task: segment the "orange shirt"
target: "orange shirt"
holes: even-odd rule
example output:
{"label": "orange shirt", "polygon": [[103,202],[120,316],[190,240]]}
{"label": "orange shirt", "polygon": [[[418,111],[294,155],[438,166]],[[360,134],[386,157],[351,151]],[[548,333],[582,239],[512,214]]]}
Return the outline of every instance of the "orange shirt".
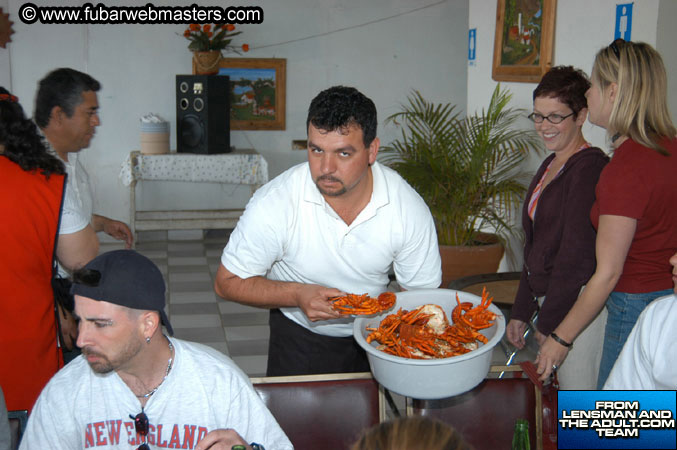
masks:
{"label": "orange shirt", "polygon": [[0,255],[0,384],[3,389],[8,410],[30,410],[44,386],[63,364],[61,353],[57,346],[57,335],[53,294],[51,286],[53,253],[65,180],[64,175],[51,175],[48,179],[39,172],[27,172],[5,157],[0,157],[0,235],[2,239]]}

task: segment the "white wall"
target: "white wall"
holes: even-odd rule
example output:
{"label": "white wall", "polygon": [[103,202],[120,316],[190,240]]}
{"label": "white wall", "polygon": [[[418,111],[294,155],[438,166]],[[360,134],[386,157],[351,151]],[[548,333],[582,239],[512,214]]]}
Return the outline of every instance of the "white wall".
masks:
{"label": "white wall", "polygon": [[[287,58],[287,129],[283,131],[244,131],[231,133],[231,144],[241,148],[255,148],[268,160],[271,178],[306,158],[305,152],[291,149],[292,139],[306,139],[305,120],[308,103],[322,89],[338,83],[355,86],[376,102],[381,124],[414,87],[430,98],[457,103],[465,110],[468,0],[439,1],[377,0],[366,2],[358,0],[265,0],[258,2],[235,2],[244,5],[260,5],[264,11],[264,23],[257,25],[243,25],[237,42],[248,42],[252,49],[246,56]],[[175,74],[191,72],[191,53],[186,49],[188,42],[181,35],[184,25],[25,25],[16,17],[23,0],[0,0],[8,3],[16,32],[9,50],[11,60],[9,81],[4,68],[0,71],[0,83],[10,83],[30,114],[37,81],[51,69],[67,66],[89,73],[103,84],[99,97],[102,123],[90,148],[82,152],[86,168],[97,185],[95,201],[104,215],[128,220],[128,190],[117,180],[120,165],[129,152],[139,147],[138,118],[149,112],[157,112],[171,121],[171,147],[175,148]],[[214,206],[242,207],[245,200],[230,188],[196,189],[185,184],[178,188],[161,182],[161,187],[139,193],[143,206],[200,202],[206,197],[224,198]],[[394,130],[381,128],[379,134],[384,145],[394,137]],[[129,5],[135,2],[110,0],[105,5]],[[60,5],[79,5],[85,3],[71,0],[56,2]],[[163,5],[181,5],[179,1],[164,1]],[[328,35],[301,39],[343,29]],[[202,1],[202,5],[224,3]],[[274,45],[293,40],[297,42]]]}
{"label": "white wall", "polygon": [[[627,3],[616,0],[558,0],[557,5],[553,65],[571,65],[579,68],[590,74],[596,52],[613,41],[616,4]],[[468,67],[468,91],[467,107],[470,112],[479,110],[487,106],[496,83],[491,77],[495,28],[497,0],[472,0],[470,4],[469,19],[469,28],[477,28],[477,37],[476,64]],[[634,1],[632,31],[632,41],[643,41],[655,46],[656,42],[658,16],[660,0]],[[513,94],[512,106],[523,108],[530,112],[532,105],[532,95],[537,83],[500,82],[502,86],[508,88]],[[604,149],[608,149],[604,130],[586,122],[583,128],[584,135],[592,144]],[[546,154],[535,155],[530,159],[527,169],[533,171],[537,169]],[[665,20],[672,28],[677,18],[672,10],[673,16]],[[534,126],[525,118],[520,125],[525,128]],[[512,270],[504,260],[499,271]],[[675,39],[673,31],[671,43],[673,55]],[[676,0],[662,0],[668,2],[677,4]]]}
{"label": "white wall", "polygon": [[[11,91],[10,76],[10,53],[9,48],[11,47],[11,43],[7,44],[5,49],[0,48],[0,85]],[[8,14],[8,0],[0,0],[0,8],[2,8],[4,14]],[[14,36],[10,36],[11,39]],[[12,20],[12,17],[9,18]]]}

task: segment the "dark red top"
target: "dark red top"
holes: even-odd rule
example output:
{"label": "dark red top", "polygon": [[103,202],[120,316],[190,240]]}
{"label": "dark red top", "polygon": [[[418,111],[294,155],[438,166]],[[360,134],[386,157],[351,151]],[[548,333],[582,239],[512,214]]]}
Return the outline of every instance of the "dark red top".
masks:
{"label": "dark red top", "polygon": [[0,176],[2,183],[0,190],[0,234],[2,241],[0,257],[0,346],[2,357],[0,361],[0,384],[3,390],[8,410],[31,410],[42,389],[63,364],[57,341],[53,294],[51,286],[53,252],[65,179],[64,175],[53,175],[48,178],[36,172],[27,172],[5,157],[0,156]]}
{"label": "dark red top", "polygon": [[614,290],[627,293],[644,293],[673,288],[669,258],[677,252],[677,139],[662,142],[671,155],[665,156],[652,149],[643,146],[629,139],[616,149],[610,162],[603,170],[596,189],[596,200],[589,216],[597,229],[600,215],[616,215],[637,219],[637,228],[630,248],[624,264],[623,272]]}
{"label": "dark red top", "polygon": [[537,329],[547,336],[558,326],[575,302],[581,289],[595,271],[595,231],[589,219],[589,212],[594,200],[594,190],[600,174],[609,159],[600,149],[592,147],[579,151],[569,158],[560,172],[544,189],[539,200],[534,221],[529,217],[528,208],[533,191],[546,169],[555,157],[554,152],[543,162],[529,186],[522,213],[522,222],[525,234],[524,266],[511,317],[525,322],[529,321],[537,306],[533,297],[546,296],[539,314]]}

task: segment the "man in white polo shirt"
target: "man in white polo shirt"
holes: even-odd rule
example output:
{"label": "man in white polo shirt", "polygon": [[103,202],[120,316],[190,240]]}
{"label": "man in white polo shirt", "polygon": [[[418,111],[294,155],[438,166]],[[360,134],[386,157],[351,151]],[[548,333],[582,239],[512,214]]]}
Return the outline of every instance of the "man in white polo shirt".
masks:
{"label": "man in white polo shirt", "polygon": [[377,121],[375,104],[354,88],[338,86],[323,91],[311,102],[307,119],[308,143],[308,162],[291,168],[258,190],[247,206],[224,250],[215,283],[216,293],[227,300],[270,309],[270,338],[267,376],[322,373],[369,371],[367,357],[352,338],[352,318],[339,317],[329,298],[346,293],[377,295],[385,291],[389,282],[388,273],[392,269],[402,289],[437,288],[441,282],[441,264],[434,223],[429,210],[419,195],[394,171],[376,162],[380,142],[376,135]]}

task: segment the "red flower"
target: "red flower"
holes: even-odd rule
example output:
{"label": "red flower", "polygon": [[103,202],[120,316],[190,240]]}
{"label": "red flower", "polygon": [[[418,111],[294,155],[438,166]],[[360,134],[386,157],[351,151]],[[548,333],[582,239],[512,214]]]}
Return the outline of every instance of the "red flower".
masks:
{"label": "red flower", "polygon": [[193,52],[200,51],[216,50],[223,52],[232,52],[239,53],[240,48],[246,52],[250,50],[247,44],[241,46],[237,44],[232,43],[233,37],[241,33],[237,31],[233,32],[236,28],[235,25],[223,23],[211,23],[207,24],[189,24],[182,34],[189,42],[188,49]]}

